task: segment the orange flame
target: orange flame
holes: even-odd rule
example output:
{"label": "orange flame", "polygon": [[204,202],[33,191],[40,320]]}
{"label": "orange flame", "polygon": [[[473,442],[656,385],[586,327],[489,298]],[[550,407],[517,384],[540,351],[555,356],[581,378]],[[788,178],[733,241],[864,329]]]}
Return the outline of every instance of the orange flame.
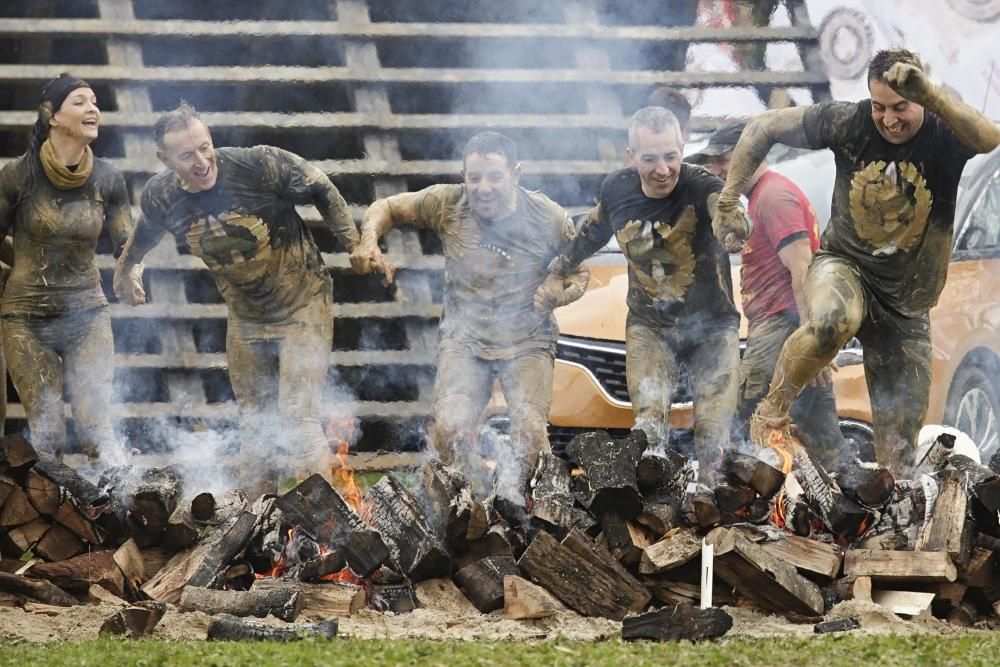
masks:
{"label": "orange flame", "polygon": [[355,429],[355,420],[350,417],[338,419],[328,419],[325,425],[327,437],[331,444],[335,448],[334,461],[331,466],[331,478],[334,487],[352,509],[358,512],[361,508],[363,495],[356,483],[354,471],[351,467],[348,458],[350,447],[349,440]]}
{"label": "orange flame", "polygon": [[[780,468],[786,475],[791,472],[795,453],[802,446],[790,439],[786,439],[781,430],[775,429],[768,434],[768,447],[776,452],[781,462]],[[776,497],[770,520],[774,525],[783,528],[787,527],[787,518],[785,508],[785,499],[786,493],[783,486]]]}

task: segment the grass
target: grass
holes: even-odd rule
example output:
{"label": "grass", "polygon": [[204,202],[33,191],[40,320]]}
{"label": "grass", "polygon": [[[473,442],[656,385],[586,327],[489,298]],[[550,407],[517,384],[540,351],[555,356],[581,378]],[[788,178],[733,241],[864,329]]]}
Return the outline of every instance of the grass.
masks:
{"label": "grass", "polygon": [[533,667],[570,666],[653,667],[690,664],[700,667],[752,665],[810,667],[830,667],[841,665],[880,667],[927,665],[995,665],[1000,648],[1000,634],[979,633],[948,636],[888,636],[834,635],[809,639],[789,639],[783,638],[730,640],[717,643],[624,643],[617,641],[591,643],[559,641],[529,644],[493,642],[436,642],[419,640],[371,640],[339,639],[327,642],[309,640],[292,644],[97,640],[34,645],[0,640],[0,665],[55,667],[61,665],[125,666],[184,665],[232,666],[241,665],[265,666],[354,665],[365,667],[400,665],[455,667],[498,665],[520,665]]}

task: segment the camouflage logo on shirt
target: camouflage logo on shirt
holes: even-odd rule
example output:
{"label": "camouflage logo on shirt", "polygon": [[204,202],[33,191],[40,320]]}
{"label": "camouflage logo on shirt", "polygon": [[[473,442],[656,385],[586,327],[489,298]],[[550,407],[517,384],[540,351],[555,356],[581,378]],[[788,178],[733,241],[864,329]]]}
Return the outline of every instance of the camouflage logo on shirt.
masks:
{"label": "camouflage logo on shirt", "polygon": [[870,163],[853,176],[849,198],[851,216],[857,236],[871,247],[871,254],[875,256],[890,256],[899,251],[908,252],[916,246],[925,231],[933,200],[925,180],[915,165],[907,162],[885,164],[883,160]]}
{"label": "camouflage logo on shirt", "polygon": [[683,301],[688,288],[694,281],[695,258],[693,248],[697,218],[693,206],[688,206],[679,217],[675,225],[671,227],[665,223],[634,220],[627,223],[616,235],[620,246],[625,254],[640,285],[654,299],[664,301]]}
{"label": "camouflage logo on shirt", "polygon": [[236,213],[226,213],[221,215],[198,219],[187,232],[186,239],[192,253],[203,259],[210,268],[215,269],[240,264],[253,259],[261,259],[260,253],[270,251],[270,240],[266,224],[260,218],[253,216],[246,216]]}

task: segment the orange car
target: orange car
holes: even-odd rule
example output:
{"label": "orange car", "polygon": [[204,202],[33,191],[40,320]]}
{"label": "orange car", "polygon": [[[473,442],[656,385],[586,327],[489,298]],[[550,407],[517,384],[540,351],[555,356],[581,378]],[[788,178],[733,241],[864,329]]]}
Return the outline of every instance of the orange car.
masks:
{"label": "orange car", "polygon": [[[1000,264],[1000,151],[968,164],[957,208],[955,244],[948,280],[938,306],[931,313],[933,352],[933,378],[926,422],[953,425],[971,435],[985,459],[997,451],[1000,418],[1000,301],[996,296]],[[587,262],[593,275],[587,293],[578,301],[556,311],[561,333],[557,353],[550,421],[550,439],[557,450],[578,433],[601,428],[622,435],[634,422],[625,379],[626,262],[620,253],[611,246]],[[842,431],[865,451],[872,442],[871,411],[863,367],[863,349],[853,340],[841,352],[836,360],[840,368],[833,380]],[[690,439],[693,409],[682,378],[670,415],[671,437],[683,450]],[[502,395],[495,393],[490,420],[502,423],[505,417]],[[828,217],[829,199],[822,203],[804,186],[822,219]],[[826,180],[832,188],[832,173],[820,168],[812,177]],[[739,269],[733,266],[734,293],[739,295]],[[797,180],[803,176],[803,170],[781,169]],[[746,321],[741,325],[741,337],[746,335]]]}

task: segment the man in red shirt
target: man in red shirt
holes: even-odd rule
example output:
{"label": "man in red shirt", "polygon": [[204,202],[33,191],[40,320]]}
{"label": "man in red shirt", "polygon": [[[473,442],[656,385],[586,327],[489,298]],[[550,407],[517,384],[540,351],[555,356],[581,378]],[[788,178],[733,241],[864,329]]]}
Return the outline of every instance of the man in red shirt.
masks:
{"label": "man in red shirt", "polygon": [[[748,420],[767,392],[784,342],[798,327],[804,302],[805,276],[813,254],[819,247],[819,223],[811,204],[794,182],[769,168],[763,161],[750,180],[744,193],[749,199],[747,211],[755,230],[742,249],[741,284],[743,311],[749,323],[748,336],[739,371],[739,391],[735,430],[736,437],[746,441]],[[792,407],[791,417],[804,444],[827,466],[835,466],[845,446],[838,422],[830,368],[804,390]],[[732,152],[743,130],[745,122],[732,122],[712,134],[705,149],[686,160],[702,164],[725,181]]]}

